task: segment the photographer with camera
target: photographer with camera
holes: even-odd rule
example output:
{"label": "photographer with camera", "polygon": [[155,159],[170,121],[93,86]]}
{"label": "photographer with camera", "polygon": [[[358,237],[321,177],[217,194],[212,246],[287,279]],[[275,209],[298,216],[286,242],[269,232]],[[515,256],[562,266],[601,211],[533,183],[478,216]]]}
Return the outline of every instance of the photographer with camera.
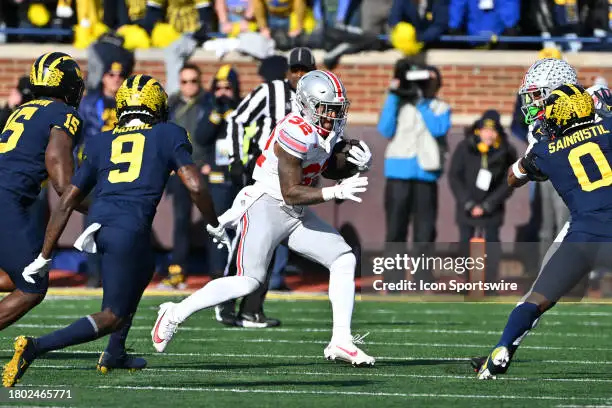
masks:
{"label": "photographer with camera", "polygon": [[[413,218],[413,237],[415,256],[427,251],[428,243],[435,242],[438,201],[437,182],[442,172],[445,149],[445,137],[451,125],[451,117],[450,106],[436,97],[442,84],[440,71],[435,67],[415,64],[409,59],[402,59],[396,63],[394,77],[379,119],[378,128],[383,137],[391,140],[386,149],[384,174],[386,179],[385,193],[386,243],[406,242],[409,222]],[[423,275],[414,278],[431,281],[431,272],[422,271]]]}

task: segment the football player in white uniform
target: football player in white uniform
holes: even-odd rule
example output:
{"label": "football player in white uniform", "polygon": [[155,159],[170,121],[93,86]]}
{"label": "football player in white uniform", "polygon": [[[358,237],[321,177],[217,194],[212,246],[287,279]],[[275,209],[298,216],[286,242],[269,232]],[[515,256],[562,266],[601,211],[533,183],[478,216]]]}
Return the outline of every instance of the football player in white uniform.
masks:
{"label": "football player in white uniform", "polygon": [[[367,172],[371,163],[371,154],[365,142],[354,143],[348,152],[338,152],[334,147],[341,138],[346,122],[349,103],[343,83],[332,73],[318,70],[307,73],[297,84],[296,98],[300,113],[291,113],[278,124],[269,137],[254,172],[255,184],[244,188],[234,202],[234,206],[220,218],[225,225],[237,222],[240,237],[237,261],[238,275],[214,280],[178,304],[166,302],[160,306],[158,317],[152,331],[152,338],[155,349],[162,353],[179,325],[193,313],[228,300],[244,296],[257,289],[264,279],[274,250],[280,242],[286,241],[290,249],[330,269],[329,296],[332,305],[333,321],[332,339],[323,352],[328,360],[341,360],[357,366],[371,366],[375,360],[356,346],[351,333],[351,323],[355,289],[354,278],[356,259],[348,245],[335,229],[321,219],[306,206],[337,199],[346,199],[361,202],[357,194],[365,192],[368,183],[366,177],[360,177],[358,172]],[[321,176],[344,180],[332,187],[317,188],[317,181]],[[219,235],[221,228],[208,228],[212,236]],[[347,171],[349,167],[355,174],[350,177]]]}

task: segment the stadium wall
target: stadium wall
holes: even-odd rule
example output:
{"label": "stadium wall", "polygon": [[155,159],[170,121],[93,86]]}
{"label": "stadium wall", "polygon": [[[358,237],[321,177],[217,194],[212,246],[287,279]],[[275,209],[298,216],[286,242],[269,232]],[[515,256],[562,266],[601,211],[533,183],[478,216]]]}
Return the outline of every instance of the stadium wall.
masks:
{"label": "stadium wall", "polygon": [[[536,59],[537,53],[525,51],[445,50],[432,50],[426,56],[427,63],[438,66],[442,72],[444,84],[441,95],[453,108],[455,124],[466,124],[485,109],[492,108],[500,110],[504,115],[507,123],[514,107],[515,94],[525,71]],[[383,52],[371,52],[345,57],[336,72],[344,81],[352,101],[351,110],[352,121],[362,124],[372,124],[376,122],[377,114],[393,71],[393,64],[402,56],[395,51]],[[86,51],[74,49],[68,46],[48,45],[15,45],[2,45],[0,56],[0,99],[5,99],[19,77],[28,72],[32,60],[42,53],[53,50],[66,52],[76,57],[84,70],[86,70]],[[253,89],[259,82],[256,63],[250,58],[230,54],[220,62],[211,51],[198,50],[191,59],[202,67],[205,80],[209,80],[221,64],[230,63],[235,64],[241,76],[243,93]],[[598,74],[612,78],[612,57],[602,53],[581,53],[567,56],[568,61],[578,67],[581,81],[589,86]],[[165,80],[162,50],[147,50],[136,53],[136,70]],[[317,52],[317,61],[322,61],[323,53]]]}
{"label": "stadium wall", "polygon": [[[332,203],[316,206],[316,211],[329,222],[338,226],[348,222],[355,226],[367,249],[382,248],[385,228],[383,205],[384,178],[383,173],[384,150],[387,142],[378,134],[374,126],[395,61],[401,56],[393,52],[381,53],[367,53],[346,57],[337,71],[345,82],[352,101],[348,133],[349,137],[363,139],[370,145],[374,154],[374,165],[369,174],[370,186],[362,204],[347,202],[335,209]],[[442,95],[452,106],[454,127],[448,138],[450,150],[462,139],[462,130],[458,125],[468,124],[487,108],[497,108],[503,113],[504,122],[508,124],[523,73],[536,58],[536,52],[452,51],[435,50],[426,55],[428,62],[442,68],[444,85]],[[0,99],[5,99],[19,77],[27,73],[32,60],[45,51],[58,50],[74,55],[86,71],[86,52],[66,47],[45,45],[40,46],[20,45],[7,45],[0,47]],[[192,59],[202,67],[206,80],[210,80],[221,63],[234,63],[241,75],[241,89],[246,93],[259,83],[256,64],[247,58],[231,54],[220,63],[210,52],[198,51]],[[459,239],[454,218],[455,203],[444,175],[439,184],[438,242],[451,242]],[[598,74],[612,79],[612,57],[607,53],[568,55],[568,61],[578,67],[581,81],[589,85]],[[515,191],[507,205],[506,221],[501,233],[501,239],[506,242],[514,240],[516,227],[526,222],[529,216],[528,188]],[[172,246],[171,198],[165,197],[160,204],[154,226],[157,241],[166,249]],[[163,52],[158,49],[138,52],[136,70],[164,79]],[[70,247],[82,229],[82,215],[75,214],[61,240],[62,245]],[[204,226],[200,223],[193,226],[194,242],[201,244],[206,239]],[[522,151],[525,147],[516,142],[517,150]],[[51,193],[51,203],[58,199]],[[322,60],[322,54],[317,54],[317,60]]]}

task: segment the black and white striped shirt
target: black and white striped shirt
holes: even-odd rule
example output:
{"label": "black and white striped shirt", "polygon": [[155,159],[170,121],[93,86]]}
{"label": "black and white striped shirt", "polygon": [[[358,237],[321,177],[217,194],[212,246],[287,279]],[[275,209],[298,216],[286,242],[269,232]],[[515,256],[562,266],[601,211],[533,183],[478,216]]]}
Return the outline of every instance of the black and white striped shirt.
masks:
{"label": "black and white striped shirt", "polygon": [[242,158],[245,129],[254,123],[257,123],[257,132],[251,137],[250,144],[257,143],[262,151],[268,137],[278,122],[293,110],[295,106],[295,92],[287,79],[263,83],[245,97],[236,110],[232,112],[227,121],[227,136],[232,142],[232,155],[234,159]]}

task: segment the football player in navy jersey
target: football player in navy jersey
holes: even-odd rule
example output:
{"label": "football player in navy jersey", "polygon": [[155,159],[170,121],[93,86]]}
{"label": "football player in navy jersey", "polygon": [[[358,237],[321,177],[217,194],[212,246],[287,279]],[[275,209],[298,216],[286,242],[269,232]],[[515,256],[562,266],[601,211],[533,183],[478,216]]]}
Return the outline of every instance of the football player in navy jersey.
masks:
{"label": "football player in navy jersey", "polygon": [[81,71],[76,61],[66,54],[57,51],[40,56],[32,65],[29,79],[35,99],[20,106],[12,113],[0,135],[0,205],[3,215],[2,227],[0,231],[0,268],[7,272],[14,286],[11,293],[0,301],[0,329],[7,327],[19,319],[44,299],[48,285],[47,275],[27,281],[22,277],[23,270],[42,249],[42,236],[33,232],[28,215],[30,206],[34,203],[44,181],[48,178],[58,194],[62,196],[68,187],[73,173],[73,147],[81,132],[81,120],[76,109],[81,99],[84,87]]}
{"label": "football player in navy jersey", "polygon": [[125,352],[125,342],[131,321],[143,292],[154,274],[154,260],[151,242],[152,223],[170,173],[174,170],[190,192],[193,201],[201,212],[210,233],[229,246],[229,241],[223,227],[219,225],[210,196],[191,157],[191,145],[186,131],[180,126],[167,122],[167,95],[159,82],[150,76],[136,75],[125,80],[116,96],[118,124],[115,130],[104,132],[85,146],[85,159],[51,216],[41,253],[23,272],[24,278],[40,279],[47,274],[52,250],[60,236],[72,212],[95,186],[96,199],[89,209],[89,226],[76,242],[86,251],[100,253],[103,289],[102,311],[83,317],[65,328],[37,338],[20,336],[16,339],[13,359],[4,368],[3,385],[9,387],[14,385],[35,358],[47,352],[94,340],[112,332],[109,343],[98,364],[98,369],[104,373],[110,368],[144,368],[146,361],[129,357]]}
{"label": "football player in navy jersey", "polygon": [[541,126],[546,138],[535,144],[529,152],[512,166],[508,178],[511,185],[520,185],[529,181],[550,181],[570,210],[571,219],[567,233],[560,244],[556,246],[528,293],[511,313],[500,339],[478,372],[478,379],[493,379],[499,374],[505,373],[521,340],[535,324],[542,314],[551,308],[590,272],[598,267],[612,265],[612,118],[605,116],[597,122],[593,98],[580,85],[567,83],[553,90],[544,102],[544,111]]}

